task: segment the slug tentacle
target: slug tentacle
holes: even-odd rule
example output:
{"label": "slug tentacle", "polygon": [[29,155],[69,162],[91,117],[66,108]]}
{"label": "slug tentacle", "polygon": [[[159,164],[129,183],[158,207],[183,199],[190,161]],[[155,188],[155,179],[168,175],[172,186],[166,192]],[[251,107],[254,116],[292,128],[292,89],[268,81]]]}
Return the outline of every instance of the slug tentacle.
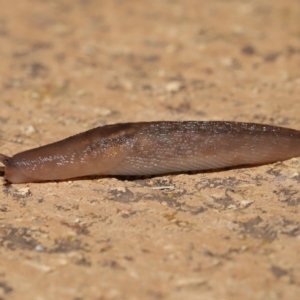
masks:
{"label": "slug tentacle", "polygon": [[10,164],[11,158],[11,157],[6,156],[0,153],[0,161],[3,165],[8,166]]}
{"label": "slug tentacle", "polygon": [[186,121],[182,122],[147,122],[118,124],[99,127],[51,144],[19,153],[10,158],[0,153],[0,161],[5,167],[5,178],[11,183],[34,182],[66,179],[90,175],[150,175],[197,170],[216,169],[235,166],[264,164],[300,156],[300,131],[281,127],[251,123],[227,122],[207,122]]}

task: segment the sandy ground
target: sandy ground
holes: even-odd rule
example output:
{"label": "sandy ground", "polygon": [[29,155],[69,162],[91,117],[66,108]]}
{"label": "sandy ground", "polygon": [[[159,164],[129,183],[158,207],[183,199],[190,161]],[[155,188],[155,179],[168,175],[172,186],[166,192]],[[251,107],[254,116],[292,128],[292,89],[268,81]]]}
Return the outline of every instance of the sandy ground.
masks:
{"label": "sandy ground", "polygon": [[[0,0],[0,21],[1,145],[0,152],[9,155],[57,140],[100,125],[130,121],[175,120],[228,120],[267,123],[300,129],[300,3],[295,0],[212,1],[182,0],[122,1],[118,0],[12,1]],[[129,179],[103,178],[37,184],[7,185],[1,178],[0,227],[0,299],[70,299],[75,300],[154,299],[296,299],[300,292],[300,160],[295,158],[284,162],[257,167],[216,172]]]}

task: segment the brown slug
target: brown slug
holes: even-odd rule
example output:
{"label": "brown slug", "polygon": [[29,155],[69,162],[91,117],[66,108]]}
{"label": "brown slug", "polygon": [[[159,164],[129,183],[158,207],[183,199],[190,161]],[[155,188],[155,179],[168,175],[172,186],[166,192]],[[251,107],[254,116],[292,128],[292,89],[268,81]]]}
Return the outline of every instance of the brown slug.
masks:
{"label": "brown slug", "polygon": [[199,170],[216,169],[244,165],[256,165],[280,161],[300,156],[300,131],[281,127],[251,123],[214,121],[202,122],[193,121],[173,122],[162,122],[153,122],[129,123],[111,125],[95,128],[54,143],[16,154],[11,157],[0,154],[0,161],[5,167],[5,179],[12,183],[36,182],[67,179],[91,175],[150,175]]}

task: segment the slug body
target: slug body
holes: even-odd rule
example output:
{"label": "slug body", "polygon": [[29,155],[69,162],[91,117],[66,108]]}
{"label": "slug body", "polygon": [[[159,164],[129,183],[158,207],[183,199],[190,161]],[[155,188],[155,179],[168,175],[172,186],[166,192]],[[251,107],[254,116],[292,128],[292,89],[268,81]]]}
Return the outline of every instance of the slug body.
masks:
{"label": "slug body", "polygon": [[184,121],[182,122],[155,122],[129,123],[110,125],[96,128],[54,143],[19,153],[11,157],[0,154],[0,161],[5,165],[5,177],[7,181],[14,183],[36,182],[67,179],[91,175],[150,175],[198,170],[216,169],[233,166],[263,164],[287,159],[300,156],[300,131],[280,127],[251,123],[227,122],[204,122]]}

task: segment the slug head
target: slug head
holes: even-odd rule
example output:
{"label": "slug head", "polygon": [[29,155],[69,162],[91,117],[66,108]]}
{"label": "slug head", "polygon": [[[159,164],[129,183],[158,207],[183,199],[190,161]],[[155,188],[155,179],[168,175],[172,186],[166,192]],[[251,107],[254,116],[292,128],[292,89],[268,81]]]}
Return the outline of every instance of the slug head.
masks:
{"label": "slug head", "polygon": [[2,154],[0,154],[0,162],[5,166],[4,170],[5,174],[4,178],[9,182],[14,183],[21,183],[30,182],[33,180],[32,179],[24,174],[20,167],[17,167],[14,161],[13,157],[9,157]]}

